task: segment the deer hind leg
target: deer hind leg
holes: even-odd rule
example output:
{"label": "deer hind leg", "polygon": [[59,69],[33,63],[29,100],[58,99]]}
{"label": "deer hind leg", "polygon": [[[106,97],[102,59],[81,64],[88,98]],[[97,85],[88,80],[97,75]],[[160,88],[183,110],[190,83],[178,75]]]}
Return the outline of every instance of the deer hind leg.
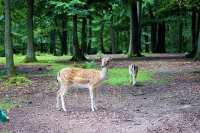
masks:
{"label": "deer hind leg", "polygon": [[57,81],[58,85],[58,90],[56,100],[56,107],[59,111],[60,109],[60,95],[61,87],[60,89],[61,86],[59,81]]}
{"label": "deer hind leg", "polygon": [[91,107],[92,111],[95,111],[95,104],[94,106],[95,102],[95,99],[94,92],[93,88],[89,88],[90,97],[91,101]]}
{"label": "deer hind leg", "polygon": [[60,102],[59,102],[61,98],[61,104],[63,111],[66,111],[64,99],[65,93],[67,88],[62,84],[60,84],[60,87],[57,93],[57,107],[60,111]]}
{"label": "deer hind leg", "polygon": [[97,110],[98,108],[96,106],[96,101],[97,89],[94,89],[94,109]]}

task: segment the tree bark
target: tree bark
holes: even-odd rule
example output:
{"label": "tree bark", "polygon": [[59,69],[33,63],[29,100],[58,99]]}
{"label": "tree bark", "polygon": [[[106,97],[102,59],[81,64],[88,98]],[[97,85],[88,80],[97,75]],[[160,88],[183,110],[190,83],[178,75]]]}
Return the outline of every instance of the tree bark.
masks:
{"label": "tree bark", "polygon": [[61,55],[66,55],[68,51],[67,42],[67,27],[66,29],[67,21],[67,17],[66,17],[62,15],[61,17],[60,15],[61,23],[60,25],[62,26],[58,26],[58,22],[56,21],[57,24],[56,25],[61,28],[59,28],[60,30],[58,32],[59,38],[60,36],[61,46]]}
{"label": "tree bark", "polygon": [[132,4],[131,2],[131,6],[130,10],[131,8],[130,23],[130,41],[128,55],[129,57],[136,56],[141,56],[139,48],[139,26],[138,19],[137,8],[137,4],[136,0],[133,0]]}
{"label": "tree bark", "polygon": [[[157,22],[152,22],[151,25],[151,51],[154,53],[156,50],[155,51],[156,47],[156,41],[157,27]],[[151,20],[154,20],[155,18],[153,14],[152,8],[150,4],[149,5],[149,13]]]}
{"label": "tree bark", "polygon": [[115,38],[115,34],[113,26],[113,14],[110,19],[110,37],[111,49],[111,53],[114,54],[116,53],[116,45]]}
{"label": "tree bark", "polygon": [[50,33],[50,53],[54,55],[56,55],[56,31],[54,28]]}
{"label": "tree bark", "polygon": [[200,31],[198,34],[197,48],[196,55],[195,56],[195,60],[200,60]]}
{"label": "tree bark", "polygon": [[82,36],[81,41],[81,46],[82,54],[84,55],[86,53],[87,47],[87,31],[86,33],[87,25],[87,21],[86,17],[83,17],[82,20],[82,33],[80,34],[82,34],[81,38]]}
{"label": "tree bark", "polygon": [[138,35],[139,37],[139,41],[138,39],[139,43],[139,50],[142,51],[141,42],[141,37],[142,31],[141,20],[142,16],[141,18],[142,12],[142,4],[141,0],[137,0],[137,5],[138,19],[139,31]]}
{"label": "tree bark", "polygon": [[148,35],[146,35],[148,31],[147,32],[147,27],[144,27],[144,32],[146,33],[144,37],[145,43],[145,52],[149,53],[149,39]]}
{"label": "tree bark", "polygon": [[74,52],[73,56],[71,60],[73,61],[77,61],[86,60],[86,59],[79,46],[78,41],[77,26],[77,15],[75,15],[71,18],[73,18],[73,32],[72,30],[73,34],[73,40]]}
{"label": "tree bark", "polygon": [[92,19],[93,18],[89,17],[89,22],[88,26],[89,24],[88,29],[88,41],[87,48],[87,52],[89,55],[91,50],[92,36]]}
{"label": "tree bark", "polygon": [[160,22],[162,23],[158,23],[157,28],[157,33],[156,31],[157,35],[156,39],[157,37],[156,41],[157,39],[156,43],[156,47],[155,52],[158,53],[165,53],[166,52],[165,47],[165,30],[166,32],[165,27],[165,22]]}
{"label": "tree bark", "polygon": [[196,36],[196,42],[195,43],[196,47],[195,56],[195,60],[200,60],[200,14],[199,12],[197,16],[198,16],[197,20],[198,19],[196,27],[197,27],[196,32],[197,30],[196,34],[197,38]]}
{"label": "tree bark", "polygon": [[12,76],[15,75],[15,70],[13,56],[12,42],[11,39],[11,22],[10,7],[10,0],[4,0],[5,14],[5,43],[4,41],[5,45],[5,49],[6,61],[6,66],[7,74],[8,76]]}
{"label": "tree bark", "polygon": [[99,39],[101,40],[99,40],[101,52],[104,53],[105,53],[104,44],[103,36],[104,30],[104,20],[101,20],[100,24],[101,28],[100,27]]}
{"label": "tree bark", "polygon": [[28,35],[27,50],[27,54],[25,60],[25,62],[32,62],[36,61],[36,58],[34,48],[34,40],[33,25],[33,10],[34,0],[27,0],[27,29]]}
{"label": "tree bark", "polygon": [[179,17],[178,20],[178,52],[181,53],[183,48],[182,49],[183,43],[182,45],[183,41],[183,34],[182,36],[183,30],[183,23],[180,17],[182,16],[177,16]]}

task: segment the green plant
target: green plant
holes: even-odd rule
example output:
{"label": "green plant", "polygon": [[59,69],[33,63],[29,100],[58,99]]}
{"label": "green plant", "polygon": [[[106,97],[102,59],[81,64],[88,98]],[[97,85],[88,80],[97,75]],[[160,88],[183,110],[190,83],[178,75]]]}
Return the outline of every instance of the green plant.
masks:
{"label": "green plant", "polygon": [[6,86],[17,85],[15,86],[25,85],[31,83],[31,80],[30,80],[26,77],[22,75],[16,75],[18,76],[11,77],[6,80],[5,79],[5,84]]}
{"label": "green plant", "polygon": [[81,67],[89,69],[92,68],[97,68],[97,65],[95,61],[93,60],[94,61],[87,62],[81,65]]}

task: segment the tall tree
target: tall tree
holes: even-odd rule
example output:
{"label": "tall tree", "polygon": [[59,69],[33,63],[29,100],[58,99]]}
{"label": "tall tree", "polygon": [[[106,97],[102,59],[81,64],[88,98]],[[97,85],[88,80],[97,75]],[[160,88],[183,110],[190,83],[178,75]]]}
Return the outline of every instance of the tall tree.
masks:
{"label": "tall tree", "polygon": [[12,42],[11,39],[11,22],[10,7],[10,0],[4,0],[5,17],[5,43],[4,41],[5,45],[5,49],[6,61],[6,65],[7,75],[10,76],[14,75],[15,74],[15,70],[13,58]]}
{"label": "tall tree", "polygon": [[139,24],[138,17],[139,19],[138,15],[137,0],[132,0],[130,4],[130,41],[128,55],[129,57],[136,56],[141,56],[139,44]]}
{"label": "tall tree", "polygon": [[73,56],[71,60],[75,61],[86,60],[86,59],[83,53],[82,52],[78,42],[80,41],[78,41],[77,26],[77,15],[76,14],[72,16],[73,20],[73,32],[72,30],[73,34],[73,40],[74,52]]}
{"label": "tall tree", "polygon": [[111,15],[110,22],[110,35],[111,49],[111,53],[114,54],[116,53],[116,45],[115,36],[115,32],[113,26],[114,28],[113,23],[113,15]]}
{"label": "tall tree", "polygon": [[87,49],[87,53],[88,55],[91,51],[92,37],[92,18],[90,15],[88,18],[88,36]]}
{"label": "tall tree", "polygon": [[103,38],[104,32],[104,22],[103,18],[100,22],[100,26],[99,39],[100,49],[102,53],[105,53],[104,44],[104,36]]}
{"label": "tall tree", "polygon": [[26,0],[27,6],[27,30],[28,36],[27,40],[28,38],[27,43],[27,52],[25,60],[25,62],[32,62],[36,61],[36,58],[34,48],[34,40],[33,25],[33,10],[34,0]]}
{"label": "tall tree", "polygon": [[82,20],[82,28],[81,35],[82,33],[81,38],[81,46],[82,54],[85,54],[87,49],[87,30],[86,32],[87,26],[87,21],[86,17],[83,17]]}

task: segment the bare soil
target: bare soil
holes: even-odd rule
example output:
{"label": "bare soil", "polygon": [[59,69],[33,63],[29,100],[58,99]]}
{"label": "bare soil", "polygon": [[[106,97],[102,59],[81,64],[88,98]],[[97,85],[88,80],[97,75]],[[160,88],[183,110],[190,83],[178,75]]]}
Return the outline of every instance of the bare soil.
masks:
{"label": "bare soil", "polygon": [[1,90],[0,97],[24,98],[24,103],[20,106],[16,107],[9,112],[10,122],[5,125],[0,125],[0,131],[10,131],[14,133],[113,133],[169,133],[200,133],[200,62],[195,62],[191,60],[184,59],[182,55],[177,56],[169,55],[155,55],[152,57],[134,60],[122,58],[123,59],[116,59],[112,62],[111,67],[127,67],[130,63],[134,63],[138,65],[140,69],[149,70],[155,72],[155,80],[160,80],[164,78],[167,82],[163,84],[147,83],[133,87],[134,86],[119,86],[115,87],[107,85],[103,85],[98,89],[97,102],[98,109],[95,113],[90,110],[90,103],[88,91],[87,89],[73,89],[66,95],[65,99],[67,112],[57,111],[55,107],[57,90],[55,77],[44,77],[32,76],[30,77],[34,84],[22,87],[15,87],[8,89]]}

